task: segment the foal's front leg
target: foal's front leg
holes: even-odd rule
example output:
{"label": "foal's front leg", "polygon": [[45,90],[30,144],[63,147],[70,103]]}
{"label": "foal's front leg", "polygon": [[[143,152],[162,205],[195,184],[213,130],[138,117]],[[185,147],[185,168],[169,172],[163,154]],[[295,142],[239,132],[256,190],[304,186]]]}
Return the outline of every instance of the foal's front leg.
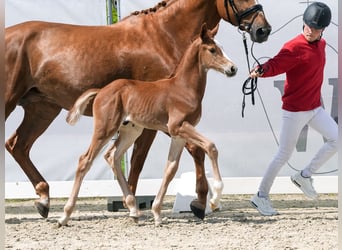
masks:
{"label": "foal's front leg", "polygon": [[[207,179],[205,174],[204,161],[205,153],[202,148],[201,148],[196,145],[187,143],[185,146],[189,153],[190,153],[194,160],[196,171],[196,187],[197,199],[192,200],[190,207],[195,216],[201,219],[204,219],[207,200],[208,188],[208,184]],[[128,180],[128,184],[133,194],[135,194],[139,176],[143,167],[147,154],[156,135],[156,131],[144,129],[143,133],[139,137],[134,144],[133,152],[131,158],[131,163],[130,167]],[[123,200],[125,207],[125,196]]]}
{"label": "foal's front leg", "polygon": [[183,122],[183,123],[179,130],[179,135],[188,141],[202,148],[206,152],[209,157],[211,161],[214,180],[213,187],[213,195],[210,201],[210,205],[213,211],[219,209],[219,205],[222,194],[223,184],[218,165],[218,151],[215,144],[205,137],[198,132],[196,130],[191,124],[187,122]]}
{"label": "foal's front leg", "polygon": [[178,168],[180,157],[186,141],[180,138],[173,138],[172,136],[169,152],[168,159],[164,174],[163,180],[159,191],[153,202],[152,207],[152,212],[154,216],[155,223],[156,227],[161,225],[161,209],[163,201],[164,198],[169,184],[174,177]]}

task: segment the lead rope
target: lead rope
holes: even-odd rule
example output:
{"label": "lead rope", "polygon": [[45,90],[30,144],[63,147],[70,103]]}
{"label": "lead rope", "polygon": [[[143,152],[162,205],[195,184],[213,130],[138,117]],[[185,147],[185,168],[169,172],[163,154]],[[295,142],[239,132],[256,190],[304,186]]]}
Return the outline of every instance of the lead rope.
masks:
{"label": "lead rope", "polygon": [[[261,95],[258,89],[257,88],[257,78],[253,79],[250,77],[248,77],[243,84],[242,90],[243,94],[242,111],[242,117],[244,117],[245,101],[245,96],[247,95],[251,95],[252,97],[252,104],[254,105],[255,103],[254,92],[257,91],[264,112],[268,123],[275,141],[278,147],[279,147],[279,142],[276,136],[272,125],[267,111]],[[248,70],[249,74],[251,72],[250,67],[250,65],[248,53],[248,49],[245,32],[242,33],[243,37],[243,41],[247,60]],[[253,41],[251,48],[251,54],[253,58],[258,65],[258,69],[261,74],[263,71],[262,67],[260,63],[256,58],[253,53],[253,47],[254,43]],[[313,174],[315,175],[321,175],[326,174],[333,173],[338,171],[338,168],[333,170],[322,172],[317,172]],[[300,171],[300,170],[293,167],[291,163],[287,162],[288,166],[295,171]],[[247,86],[250,81],[251,83],[250,87]]]}
{"label": "lead rope", "polygon": [[[252,105],[255,105],[255,97],[254,93],[257,89],[257,78],[254,78],[248,77],[245,81],[242,86],[243,99],[242,104],[242,117],[244,117],[245,103],[245,99],[247,95],[251,95],[251,99]],[[251,72],[249,59],[248,52],[247,40],[246,37],[245,32],[242,33],[243,39],[243,43],[244,45],[247,62],[248,69],[248,73],[250,73]],[[258,69],[261,74],[262,71],[262,69],[261,65],[255,57],[254,56],[252,52],[252,55],[254,59],[257,63],[259,67],[258,68]],[[253,49],[254,42],[253,42],[251,50]],[[250,82],[250,86],[248,85]]]}

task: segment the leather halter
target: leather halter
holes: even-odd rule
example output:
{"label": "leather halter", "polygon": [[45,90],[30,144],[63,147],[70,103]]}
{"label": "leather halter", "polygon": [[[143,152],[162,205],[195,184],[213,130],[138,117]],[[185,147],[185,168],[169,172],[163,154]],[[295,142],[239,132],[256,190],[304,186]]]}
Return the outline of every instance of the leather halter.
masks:
{"label": "leather halter", "polygon": [[263,8],[261,4],[257,4],[245,10],[241,11],[238,10],[234,2],[234,0],[224,0],[224,4],[226,12],[227,17],[229,22],[231,22],[231,19],[229,14],[228,5],[230,4],[231,7],[233,11],[240,30],[244,30],[248,31],[253,23],[256,17],[256,14],[253,18],[252,22],[246,26],[241,25],[241,23],[242,19],[250,15],[258,12],[261,11],[263,12]]}

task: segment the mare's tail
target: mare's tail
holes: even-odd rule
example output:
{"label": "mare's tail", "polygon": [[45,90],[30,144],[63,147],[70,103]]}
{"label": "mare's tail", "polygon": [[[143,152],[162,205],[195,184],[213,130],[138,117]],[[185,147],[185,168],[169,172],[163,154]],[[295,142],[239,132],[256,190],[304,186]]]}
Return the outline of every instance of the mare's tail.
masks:
{"label": "mare's tail", "polygon": [[89,89],[80,96],[76,101],[73,106],[69,111],[66,118],[67,123],[71,124],[69,125],[74,125],[80,118],[81,116],[84,112],[88,104],[91,100],[93,100],[100,90],[101,89]]}

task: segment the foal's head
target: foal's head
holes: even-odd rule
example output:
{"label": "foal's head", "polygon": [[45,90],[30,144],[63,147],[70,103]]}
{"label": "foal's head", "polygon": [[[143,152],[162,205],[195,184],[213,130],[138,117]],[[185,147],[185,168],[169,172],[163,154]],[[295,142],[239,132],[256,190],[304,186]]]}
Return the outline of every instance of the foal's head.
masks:
{"label": "foal's head", "polygon": [[217,44],[214,39],[214,37],[218,30],[218,25],[212,30],[207,29],[207,24],[203,23],[200,35],[201,42],[199,54],[199,59],[202,66],[206,70],[213,69],[224,74],[229,77],[235,75],[237,71],[237,67],[227,56],[224,52]]}

